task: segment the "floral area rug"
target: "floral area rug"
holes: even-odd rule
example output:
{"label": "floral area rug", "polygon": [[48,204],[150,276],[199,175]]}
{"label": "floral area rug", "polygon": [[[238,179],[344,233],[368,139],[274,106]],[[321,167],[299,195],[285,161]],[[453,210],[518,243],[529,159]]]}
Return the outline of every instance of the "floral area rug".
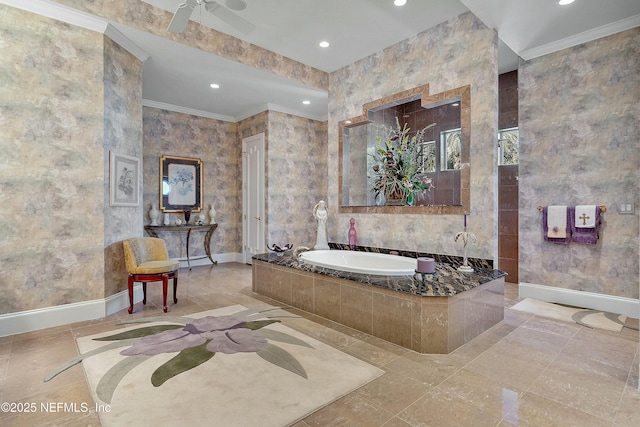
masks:
{"label": "floral area rug", "polygon": [[257,311],[237,305],[181,317],[162,316],[135,320],[135,326],[77,339],[81,355],[53,372],[45,381],[63,373],[67,368],[82,362],[96,406],[107,409],[98,413],[103,426],[164,426],[177,425],[200,426],[284,426],[289,425],[382,375],[384,371],[281,324],[278,318],[293,316],[278,308]]}
{"label": "floral area rug", "polygon": [[526,298],[521,301],[512,307],[512,309],[530,313],[543,317],[569,322],[574,322],[580,325],[592,328],[603,329],[616,332],[620,332],[625,324],[627,317],[622,315],[584,308],[570,307],[558,304],[550,303],[531,298]]}

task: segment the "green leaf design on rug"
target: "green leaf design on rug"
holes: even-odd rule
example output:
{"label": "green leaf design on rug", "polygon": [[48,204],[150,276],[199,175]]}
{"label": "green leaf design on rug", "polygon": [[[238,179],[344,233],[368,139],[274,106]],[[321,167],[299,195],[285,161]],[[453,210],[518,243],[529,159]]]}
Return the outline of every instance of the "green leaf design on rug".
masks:
{"label": "green leaf design on rug", "polygon": [[187,371],[211,359],[216,353],[206,349],[207,342],[199,346],[185,349],[181,351],[174,357],[156,369],[152,375],[151,380],[152,384],[156,387],[158,387],[168,380],[179,374]]}
{"label": "green leaf design on rug", "polygon": [[314,347],[302,340],[285,333],[281,332],[271,329],[261,329],[258,333],[267,339],[281,342],[291,344],[302,346],[309,348],[313,348]]}
{"label": "green leaf design on rug", "polygon": [[128,340],[123,340],[105,345],[101,347],[85,353],[68,361],[68,362],[58,368],[46,377],[45,376],[44,383],[49,381],[61,373],[81,362],[86,358],[92,356],[97,355],[110,350],[130,345],[133,340],[126,341]]}
{"label": "green leaf design on rug", "polygon": [[154,335],[163,332],[163,331],[176,329],[185,327],[182,325],[157,325],[155,326],[150,326],[142,328],[135,329],[106,337],[96,338],[93,340],[98,341],[112,341],[129,339],[134,338],[139,338],[150,335]]}
{"label": "green leaf design on rug", "polygon": [[264,360],[308,380],[306,371],[294,356],[285,350],[270,343],[269,340],[310,348],[314,348],[299,338],[271,329],[267,330],[262,328],[281,321],[272,319],[276,317],[299,317],[264,313],[279,310],[279,307],[263,310],[248,309],[234,314],[193,318],[185,317],[133,319],[126,323],[146,323],[150,321],[173,321],[180,324],[164,324],[148,326],[116,333],[112,335],[93,339],[93,341],[109,341],[109,343],[70,360],[45,378],[45,383],[88,357],[127,346],[119,354],[127,357],[119,361],[108,370],[99,381],[96,390],[97,397],[104,402],[110,404],[118,385],[125,376],[142,363],[156,355],[165,354],[177,354],[157,368],[151,376],[151,382],[154,387],[159,387],[172,378],[196,367],[211,359],[217,353],[228,355],[239,353],[255,353]]}
{"label": "green leaf design on rug", "polygon": [[308,379],[306,371],[298,361],[298,360],[285,350],[270,343],[267,348],[255,353],[265,360],[275,365],[287,370],[304,378]]}
{"label": "green leaf design on rug", "polygon": [[110,405],[115,390],[122,378],[132,370],[143,362],[150,358],[151,356],[140,355],[126,358],[120,361],[110,368],[100,380],[96,389],[96,393],[100,400]]}
{"label": "green leaf design on rug", "polygon": [[253,330],[257,330],[274,323],[278,323],[281,321],[277,320],[262,320],[258,321],[253,321],[247,322],[241,326],[245,328]]}

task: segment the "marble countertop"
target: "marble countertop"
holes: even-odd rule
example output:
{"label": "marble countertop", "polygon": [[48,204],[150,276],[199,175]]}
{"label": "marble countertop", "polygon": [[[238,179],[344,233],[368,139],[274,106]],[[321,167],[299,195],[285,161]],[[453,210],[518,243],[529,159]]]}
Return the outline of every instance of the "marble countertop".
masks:
{"label": "marble countertop", "polygon": [[426,274],[423,282],[420,274],[409,276],[388,276],[370,275],[347,272],[320,267],[316,267],[301,263],[293,257],[289,251],[280,256],[275,253],[256,254],[252,258],[256,260],[304,271],[316,273],[343,279],[350,280],[383,288],[407,293],[420,296],[452,296],[498,278],[506,276],[505,272],[494,269],[478,268],[472,273],[464,273],[457,270],[457,266],[451,264],[439,262],[436,263],[436,274]]}

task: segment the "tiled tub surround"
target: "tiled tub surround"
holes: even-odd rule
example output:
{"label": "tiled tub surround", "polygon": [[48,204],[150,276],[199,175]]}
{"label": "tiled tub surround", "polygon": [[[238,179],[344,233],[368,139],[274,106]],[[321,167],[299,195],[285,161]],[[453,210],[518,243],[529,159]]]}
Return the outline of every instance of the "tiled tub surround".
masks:
{"label": "tiled tub surround", "polygon": [[424,283],[419,275],[411,276],[372,276],[301,265],[288,253],[281,257],[274,254],[258,254],[253,257],[253,275],[252,290],[259,294],[421,353],[442,354],[449,353],[501,321],[504,316],[504,272],[491,269],[477,269],[472,275],[458,272],[455,265],[436,262],[437,276],[426,275]]}

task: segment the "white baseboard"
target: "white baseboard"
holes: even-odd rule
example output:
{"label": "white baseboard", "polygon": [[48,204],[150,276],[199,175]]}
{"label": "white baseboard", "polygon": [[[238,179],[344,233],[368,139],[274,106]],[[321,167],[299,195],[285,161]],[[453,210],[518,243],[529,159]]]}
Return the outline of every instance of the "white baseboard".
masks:
{"label": "white baseboard", "polygon": [[[103,299],[81,302],[0,315],[0,337],[24,333],[79,322],[101,318],[115,313],[129,307],[128,291],[125,290]],[[228,253],[214,256],[213,258],[220,263],[233,262],[242,262],[242,256],[238,253]],[[134,285],[134,304],[143,300],[142,285],[138,283]],[[212,265],[208,258],[191,262],[192,267],[198,265]],[[185,269],[188,263],[184,262]],[[182,262],[179,267],[183,268]]]}
{"label": "white baseboard", "polygon": [[[101,300],[95,300],[25,311],[0,315],[0,337],[19,334],[79,322],[102,318],[129,307],[128,291],[126,290]],[[142,284],[135,284],[134,289],[134,304],[143,300]]]}
{"label": "white baseboard", "polygon": [[[129,307],[129,303],[128,290],[126,290],[105,298],[105,315],[108,316]],[[137,282],[134,286],[134,304],[139,302],[143,300],[142,284]]]}
{"label": "white baseboard", "polygon": [[637,299],[621,297],[567,289],[535,284],[519,282],[519,294],[520,298],[532,298],[547,302],[563,304],[626,315],[633,318],[640,318],[640,301]]}
{"label": "white baseboard", "polygon": [[[242,254],[238,253],[226,253],[220,254],[212,255],[213,260],[219,263],[237,262],[240,263],[242,262]],[[203,259],[191,260],[190,263],[191,267],[200,266],[212,266],[211,261],[207,258],[201,258]],[[180,268],[188,268],[188,263],[185,261],[180,261]]]}
{"label": "white baseboard", "polygon": [[100,318],[105,316],[105,305],[104,300],[94,300],[88,301],[20,312],[0,315],[0,336],[5,336],[23,333],[72,323],[82,321]]}

